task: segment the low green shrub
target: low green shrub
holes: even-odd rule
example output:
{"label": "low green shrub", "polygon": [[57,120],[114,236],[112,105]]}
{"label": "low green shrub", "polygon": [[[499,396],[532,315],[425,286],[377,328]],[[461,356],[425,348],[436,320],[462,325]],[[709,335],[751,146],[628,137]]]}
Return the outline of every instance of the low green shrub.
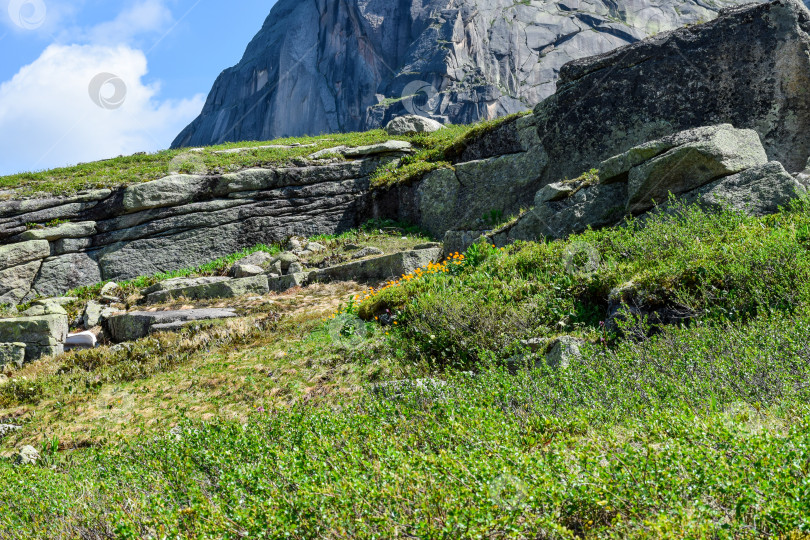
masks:
{"label": "low green shrub", "polygon": [[451,538],[780,537],[804,534],[810,527],[807,479],[810,456],[810,411],[807,391],[810,313],[806,308],[793,313],[775,313],[748,323],[709,322],[689,328],[670,328],[648,340],[615,348],[585,347],[583,360],[560,372],[542,368],[511,373],[489,368],[476,375],[458,373],[434,384],[405,385],[387,393],[375,389],[364,398],[327,407],[310,404],[270,411],[259,410],[246,422],[183,423],[169,434],[143,436],[111,446],[74,453],[68,465],[19,467],[0,461],[0,529],[10,538],[237,538],[244,537]]}
{"label": "low green shrub", "polygon": [[574,235],[566,240],[517,243],[503,250],[477,244],[471,247],[461,268],[453,272],[432,274],[379,291],[361,305],[360,314],[368,319],[383,309],[397,311],[411,350],[420,357],[452,358],[464,365],[482,359],[489,350],[506,357],[515,353],[513,345],[521,339],[569,333],[595,338],[609,315],[611,291],[623,290],[624,301],[641,305],[649,311],[664,310],[682,315],[685,321],[705,319],[728,320],[748,320],[758,315],[791,310],[810,302],[810,251],[805,247],[802,232],[810,222],[807,203],[799,200],[790,210],[764,218],[752,218],[730,210],[712,213],[674,203],[669,211],[640,220],[629,220],[624,226]]}

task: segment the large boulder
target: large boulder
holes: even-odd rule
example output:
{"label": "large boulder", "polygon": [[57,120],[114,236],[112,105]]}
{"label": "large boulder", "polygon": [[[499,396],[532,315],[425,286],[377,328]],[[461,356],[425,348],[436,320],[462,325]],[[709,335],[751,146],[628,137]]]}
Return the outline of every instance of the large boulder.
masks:
{"label": "large boulder", "polygon": [[[627,183],[614,183],[612,184],[599,184],[580,189],[570,196],[561,200],[543,201],[543,193],[536,201],[536,207],[521,216],[509,229],[507,241],[521,240],[536,241],[542,237],[561,238],[575,232],[580,232],[589,227],[598,228],[618,223],[626,215]],[[496,241],[497,245],[505,241]]]}
{"label": "large boulder", "polygon": [[393,118],[385,127],[386,132],[392,136],[409,135],[419,133],[431,133],[445,128],[442,124],[435,120],[425,117],[417,115],[406,115]]}
{"label": "large boulder", "polygon": [[664,202],[670,193],[677,195],[697,188],[715,179],[766,163],[768,159],[756,132],[752,130],[738,130],[727,124],[698,128],[680,133],[683,143],[632,168],[628,180],[628,209],[634,213],[649,209],[657,202]]}
{"label": "large boulder", "polygon": [[664,33],[605,54],[568,63],[562,68],[557,92],[534,108],[534,116],[542,142],[549,156],[549,165],[543,175],[544,184],[575,177],[583,171],[599,166],[600,162],[645,142],[687,129],[723,123],[757,131],[769,159],[781,162],[793,174],[803,169],[810,153],[810,13],[799,0],[777,0],[767,3],[742,6],[724,11],[713,21]]}
{"label": "large boulder", "polygon": [[25,344],[25,362],[35,361],[44,356],[60,354],[64,351],[63,345],[68,333],[68,316],[63,312],[59,314],[53,314],[5,319],[0,319],[0,343],[20,343]]}
{"label": "large boulder", "polygon": [[777,212],[780,207],[787,207],[791,200],[807,193],[807,188],[794,177],[788,173],[779,162],[771,162],[761,166],[751,168],[734,175],[727,176],[702,187],[687,195],[687,200],[696,201],[708,208],[730,207],[753,216],[761,216]]}
{"label": "large boulder", "polygon": [[526,151],[457,164],[453,169],[447,168],[432,171],[423,178],[416,191],[414,204],[418,207],[420,225],[434,235],[443,235],[447,230],[484,228],[487,224],[484,218],[494,212],[506,218],[530,200],[538,188],[538,182],[547,164],[547,156],[541,146],[533,146]]}
{"label": "large boulder", "polygon": [[78,223],[67,223],[52,227],[47,227],[40,229],[32,229],[20,235],[21,240],[46,240],[51,241],[66,238],[81,238],[93,235],[96,231],[96,222],[80,222]]}

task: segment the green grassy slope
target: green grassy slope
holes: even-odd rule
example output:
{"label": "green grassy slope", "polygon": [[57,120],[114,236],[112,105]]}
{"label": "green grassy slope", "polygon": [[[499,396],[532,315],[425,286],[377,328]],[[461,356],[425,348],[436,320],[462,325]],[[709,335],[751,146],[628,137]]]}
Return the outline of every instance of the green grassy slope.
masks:
{"label": "green grassy slope", "polygon": [[[4,416],[30,421],[37,429],[26,434],[47,450],[42,464],[22,468],[0,460],[0,529],[7,538],[685,538],[805,537],[810,529],[810,411],[807,379],[810,374],[810,206],[804,200],[778,214],[760,220],[728,212],[711,215],[687,208],[622,227],[577,235],[563,241],[518,244],[502,250],[480,245],[440,267],[417,273],[378,291],[354,289],[299,291],[269,307],[246,306],[244,321],[150,338],[128,350],[78,352],[31,369],[24,380],[0,390]],[[527,365],[510,373],[503,361],[522,352],[519,339],[575,334],[588,340],[581,360],[562,370]],[[603,324],[616,289],[661,311],[681,315],[681,325],[660,325],[628,316],[615,330]],[[375,383],[415,376],[438,380],[421,386],[372,390]],[[341,333],[336,321],[358,314],[367,321],[360,335]],[[383,327],[376,318],[387,309],[398,323]]]}
{"label": "green grassy slope", "polygon": [[[446,165],[450,155],[455,155],[466,141],[517,116],[513,115],[471,125],[451,125],[435,133],[392,137],[382,130],[364,132],[289,138],[260,142],[229,143],[205,148],[168,150],[149,154],[144,153],[50,170],[29,172],[0,177],[0,200],[46,195],[70,195],[82,190],[119,187],[154,180],[175,172],[194,174],[222,174],[252,167],[287,166],[301,165],[307,156],[317,151],[343,145],[353,147],[375,144],[394,138],[411,142],[418,151],[405,159],[401,167],[380,169],[372,182],[377,186],[386,186],[410,179],[433,169]],[[227,152],[236,148],[243,151]]]}

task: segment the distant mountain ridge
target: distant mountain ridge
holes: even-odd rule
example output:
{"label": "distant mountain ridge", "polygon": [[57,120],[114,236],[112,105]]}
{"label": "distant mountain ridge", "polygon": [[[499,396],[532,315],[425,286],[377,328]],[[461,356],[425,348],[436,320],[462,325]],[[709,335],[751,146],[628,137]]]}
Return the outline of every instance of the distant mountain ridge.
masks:
{"label": "distant mountain ridge", "polygon": [[267,140],[279,137],[375,129],[397,115],[412,111],[444,122],[468,123],[528,109],[553,93],[561,66],[571,60],[603,53],[655,33],[714,18],[720,9],[747,2],[730,0],[564,0],[552,2],[504,0],[279,0],[237,65],[225,70],[214,84],[201,115],[179,134],[172,147],[197,146],[244,140]]}

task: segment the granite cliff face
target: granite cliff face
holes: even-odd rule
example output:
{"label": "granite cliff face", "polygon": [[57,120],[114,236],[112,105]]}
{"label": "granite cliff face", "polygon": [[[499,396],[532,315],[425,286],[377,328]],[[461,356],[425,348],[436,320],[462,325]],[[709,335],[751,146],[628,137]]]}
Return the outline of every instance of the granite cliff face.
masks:
{"label": "granite cliff face", "polygon": [[173,147],[208,145],[227,141],[266,140],[281,137],[378,128],[392,118],[410,111],[450,123],[468,123],[528,109],[553,93],[562,65],[571,60],[600,54],[666,30],[713,19],[720,8],[745,3],[737,0],[561,0],[552,2],[528,0],[279,0],[238,64],[224,71],[215,83],[201,115],[176,138]]}

